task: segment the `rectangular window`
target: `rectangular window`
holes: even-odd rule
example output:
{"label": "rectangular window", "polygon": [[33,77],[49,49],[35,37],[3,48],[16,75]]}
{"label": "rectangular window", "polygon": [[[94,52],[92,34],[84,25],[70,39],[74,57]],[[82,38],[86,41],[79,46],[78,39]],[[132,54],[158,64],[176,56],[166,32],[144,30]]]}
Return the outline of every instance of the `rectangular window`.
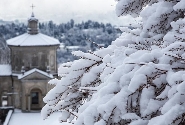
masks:
{"label": "rectangular window", "polygon": [[2,104],[3,108],[5,106],[7,106],[8,102],[8,97],[6,96],[2,96]]}

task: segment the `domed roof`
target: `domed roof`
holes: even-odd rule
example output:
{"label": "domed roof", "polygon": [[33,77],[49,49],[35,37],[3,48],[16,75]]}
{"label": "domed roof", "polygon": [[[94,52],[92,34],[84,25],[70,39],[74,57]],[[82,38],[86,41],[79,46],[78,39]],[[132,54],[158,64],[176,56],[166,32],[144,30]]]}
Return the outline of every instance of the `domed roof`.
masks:
{"label": "domed roof", "polygon": [[31,16],[28,20],[28,29],[27,33],[24,34],[11,39],[7,40],[7,44],[10,46],[45,46],[58,45],[61,43],[56,39],[51,37],[43,34],[41,33],[39,33],[38,28],[38,19],[36,18],[35,17],[33,12]]}
{"label": "domed roof", "polygon": [[32,35],[27,33],[24,34],[11,39],[7,40],[7,44],[10,46],[45,46],[58,45],[61,43],[56,39],[40,33]]}

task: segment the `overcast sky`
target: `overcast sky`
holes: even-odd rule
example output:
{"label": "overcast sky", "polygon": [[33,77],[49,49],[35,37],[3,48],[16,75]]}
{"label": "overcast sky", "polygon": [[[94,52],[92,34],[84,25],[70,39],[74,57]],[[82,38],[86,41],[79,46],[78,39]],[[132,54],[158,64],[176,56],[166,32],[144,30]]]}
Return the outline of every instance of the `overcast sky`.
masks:
{"label": "overcast sky", "polygon": [[31,7],[32,3],[36,6],[34,9],[34,13],[37,18],[38,18],[40,22],[52,20],[57,23],[66,22],[70,20],[70,19],[74,19],[76,23],[77,22],[81,22],[83,19],[84,21],[89,19],[97,21],[106,23],[110,23],[120,25],[128,25],[134,21],[131,17],[126,17],[118,18],[115,13],[115,8],[116,2],[113,0],[0,0],[0,19],[7,20],[14,20],[18,19],[23,21],[28,19],[28,17],[30,17],[32,11]]}

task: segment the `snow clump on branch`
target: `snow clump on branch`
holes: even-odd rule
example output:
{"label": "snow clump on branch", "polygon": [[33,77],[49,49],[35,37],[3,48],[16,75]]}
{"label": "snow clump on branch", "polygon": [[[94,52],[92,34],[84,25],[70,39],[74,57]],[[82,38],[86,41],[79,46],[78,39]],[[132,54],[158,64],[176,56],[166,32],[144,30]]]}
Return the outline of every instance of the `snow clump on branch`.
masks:
{"label": "snow clump on branch", "polygon": [[61,122],[72,122],[76,125],[112,125],[110,124],[120,125],[181,125],[185,124],[185,56],[185,20],[184,16],[185,10],[185,0],[118,0],[116,11],[119,17],[130,14],[134,17],[138,16],[142,16],[142,24],[138,25],[136,29],[131,30],[127,28],[122,28],[123,34],[111,44],[108,48],[104,48],[97,51],[88,53],[78,52],[72,53],[82,58],[81,59],[68,63],[62,65],[59,69],[59,74],[62,78],[59,80],[52,80],[49,82],[56,85],[46,96],[44,100],[46,104],[42,111],[43,118],[46,118],[54,112],[58,111],[62,111]]}

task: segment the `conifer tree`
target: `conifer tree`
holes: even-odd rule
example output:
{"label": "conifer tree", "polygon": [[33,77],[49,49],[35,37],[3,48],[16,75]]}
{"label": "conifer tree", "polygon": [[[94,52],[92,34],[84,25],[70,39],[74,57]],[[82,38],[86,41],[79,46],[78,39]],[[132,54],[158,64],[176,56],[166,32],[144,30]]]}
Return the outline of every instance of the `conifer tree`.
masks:
{"label": "conifer tree", "polygon": [[[185,124],[185,53],[185,21],[184,17],[185,9],[185,0],[117,0],[116,12],[118,16],[130,15],[134,17],[140,16],[142,19],[142,23],[138,24],[137,29],[122,28],[123,33],[119,38],[112,42],[112,45],[105,49],[101,49],[93,53],[75,53],[84,58],[73,62],[65,64],[59,69],[59,73],[66,77],[59,80],[52,80],[51,83],[55,83],[57,85],[47,95],[44,100],[47,103],[42,112],[45,118],[55,111],[62,111],[63,113],[60,120],[64,122],[68,120],[71,121],[76,117],[74,121],[74,125],[158,125],[181,125]],[[81,100],[85,99],[83,103],[77,103]]]}

